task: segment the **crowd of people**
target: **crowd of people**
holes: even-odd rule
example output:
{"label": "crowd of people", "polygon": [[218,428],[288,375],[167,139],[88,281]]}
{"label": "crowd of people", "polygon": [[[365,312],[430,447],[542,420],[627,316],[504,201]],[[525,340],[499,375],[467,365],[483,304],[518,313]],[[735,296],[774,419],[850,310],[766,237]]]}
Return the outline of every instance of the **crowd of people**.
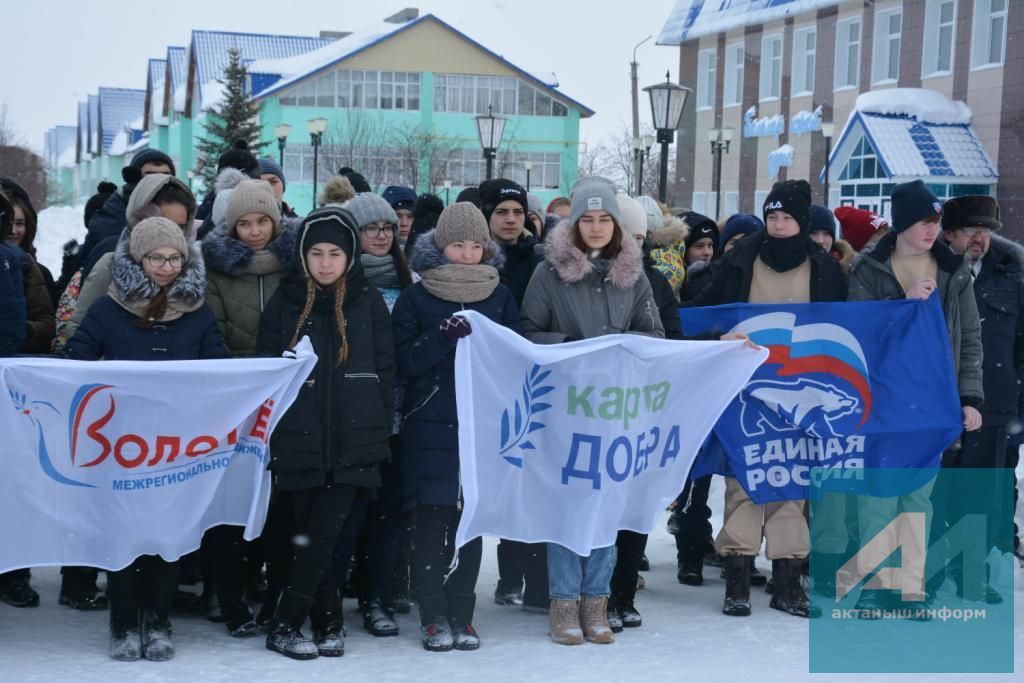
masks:
{"label": "crowd of people", "polygon": [[[315,210],[301,217],[282,200],[287,181],[279,164],[235,147],[221,158],[216,186],[199,205],[170,158],[156,149],[137,153],[123,173],[122,187],[103,182],[85,207],[86,239],[68,244],[58,280],[35,259],[36,211],[18,182],[0,176],[0,356],[51,354],[74,360],[187,360],[280,355],[308,336],[319,360],[270,439],[273,497],[261,539],[246,542],[239,526],[209,529],[198,552],[176,561],[143,555],[122,570],[107,571],[104,591],[96,567],[63,567],[59,602],[72,608],[110,610],[110,656],[118,660],[172,658],[171,613],[195,611],[224,624],[229,637],[265,636],[267,648],[297,660],[344,654],[342,596],[358,598],[365,630],[380,638],[399,634],[395,614],[419,607],[421,644],[430,651],[475,650],[482,644],[473,622],[483,545],[478,538],[455,550],[454,540],[462,509],[454,368],[456,345],[474,330],[458,312],[471,309],[539,344],[564,343],[624,332],[683,340],[678,308],[736,303],[803,303],[939,297],[946,317],[963,416],[964,436],[943,455],[943,467],[1015,468],[1024,396],[1024,247],[1002,236],[998,202],[987,196],[955,197],[942,204],[920,180],[895,186],[889,220],[861,208],[816,206],[806,180],[777,182],[756,215],[738,213],[719,223],[694,211],[671,211],[650,197],[630,198],[604,177],[585,177],[547,206],[511,179],[494,179],[464,190],[451,205],[396,185],[376,194],[367,179],[348,166],[327,182]],[[805,588],[809,541],[806,500],[756,505],[736,479],[726,478],[724,525],[713,538],[708,503],[710,476],[686,482],[668,519],[677,544],[679,584],[701,586],[705,566],[721,567],[725,582],[724,615],[749,616],[751,587],[768,584],[772,608],[799,617],[815,616]],[[646,535],[620,530],[616,543],[581,556],[555,543],[498,542],[497,604],[548,613],[551,640],[566,645],[613,642],[615,633],[644,623],[635,601],[645,563]],[[39,605],[28,568],[0,575],[0,599],[18,608]],[[763,542],[772,567],[770,580],[754,566]],[[201,597],[179,587],[202,582]]]}

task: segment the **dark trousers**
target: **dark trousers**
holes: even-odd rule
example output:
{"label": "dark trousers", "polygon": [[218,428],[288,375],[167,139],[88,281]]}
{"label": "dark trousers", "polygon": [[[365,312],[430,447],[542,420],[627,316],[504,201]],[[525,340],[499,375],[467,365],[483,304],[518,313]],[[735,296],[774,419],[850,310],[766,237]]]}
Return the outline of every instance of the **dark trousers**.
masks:
{"label": "dark trousers", "polygon": [[504,593],[518,593],[523,591],[523,603],[534,606],[546,606],[548,601],[547,543],[527,543],[505,539],[501,539],[497,547],[497,556],[499,576],[498,591]]}
{"label": "dark trousers", "polygon": [[417,591],[421,621],[424,625],[446,620],[456,627],[471,624],[475,605],[475,589],[482,557],[482,538],[476,538],[458,550],[458,567],[449,574],[449,570],[454,554],[454,541],[461,513],[455,506],[421,505],[416,510],[415,551],[413,566],[413,576]]}
{"label": "dark trousers", "polygon": [[210,568],[223,615],[229,628],[233,629],[243,624],[251,619],[251,613],[243,598],[247,578],[245,562],[245,552],[246,544],[243,538],[244,527],[228,525],[221,525],[208,530],[204,538],[212,560]]}
{"label": "dark trousers", "polygon": [[178,572],[178,563],[166,561],[156,555],[145,555],[137,558],[123,570],[108,571],[107,592],[110,605],[110,623],[112,630],[139,629],[143,615],[163,625],[169,625],[169,615],[172,601],[177,588]]}
{"label": "dark trousers", "polygon": [[634,601],[637,587],[639,569],[645,551],[648,535],[626,530],[620,530],[617,535],[616,544],[616,562],[610,585],[612,601],[620,605],[628,605]]}
{"label": "dark trousers", "polygon": [[386,606],[391,604],[393,576],[398,558],[402,528],[401,511],[402,503],[401,480],[396,457],[392,461],[381,465],[382,484],[376,500],[368,502],[358,513],[354,510],[339,538],[334,552],[334,571],[338,585],[343,585],[344,576],[354,552],[356,560],[350,582],[357,590],[361,603],[377,600]]}
{"label": "dark trousers", "polygon": [[337,538],[360,491],[354,486],[329,484],[322,487],[280,493],[281,503],[286,507],[282,511],[276,542],[286,541],[291,547],[291,551],[280,549],[276,556],[277,564],[287,563],[287,569],[280,567],[274,571],[287,576],[275,619],[299,629],[308,614],[311,618],[314,629],[321,628],[334,619],[340,620],[340,604],[333,573],[329,570]]}
{"label": "dark trousers", "polygon": [[707,503],[712,476],[705,476],[696,480],[688,479],[683,491],[676,501],[679,526],[679,531],[675,536],[678,562],[701,562],[705,554],[715,551],[712,540],[711,511]]}
{"label": "dark trousers", "polygon": [[1004,425],[993,425],[971,432],[962,433],[962,449],[944,454],[942,464],[946,468],[999,470],[1004,476],[995,475],[984,483],[989,488],[982,494],[967,496],[958,494],[956,490],[945,492],[949,496],[951,517],[945,523],[951,526],[965,514],[984,514],[988,521],[986,526],[987,548],[997,548],[1001,552],[1010,552],[1014,546],[1009,545],[1013,523],[1015,486],[1011,492],[1012,470],[1007,470],[1009,438]]}

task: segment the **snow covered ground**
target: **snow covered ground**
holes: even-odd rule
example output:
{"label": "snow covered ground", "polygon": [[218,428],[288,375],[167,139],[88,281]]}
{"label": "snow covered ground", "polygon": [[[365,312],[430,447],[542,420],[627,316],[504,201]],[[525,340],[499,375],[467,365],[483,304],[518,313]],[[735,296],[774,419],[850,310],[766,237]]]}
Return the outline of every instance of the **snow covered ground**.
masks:
{"label": "snow covered ground", "polygon": [[50,269],[55,278],[59,277],[63,255],[62,248],[65,242],[71,239],[77,239],[81,245],[87,235],[83,220],[84,207],[53,206],[45,209],[39,213],[36,239],[35,243],[38,261]]}
{"label": "snow covered ground", "polygon": [[[486,539],[475,622],[484,644],[478,652],[427,653],[419,646],[416,614],[397,616],[402,633],[396,638],[374,638],[363,631],[354,600],[345,601],[348,635],[344,658],[297,662],[264,650],[263,638],[230,639],[223,626],[198,617],[174,617],[177,656],[169,663],[118,663],[107,657],[106,613],[78,612],[56,605],[60,576],[55,568],[34,570],[33,583],[43,598],[39,609],[17,609],[0,604],[0,681],[179,681],[295,681],[346,680],[417,681],[475,680],[492,682],[540,680],[591,681],[633,680],[712,681],[727,675],[737,681],[798,681],[812,678],[808,673],[808,622],[768,608],[769,596],[759,589],[753,589],[753,616],[731,619],[720,614],[724,585],[716,569],[705,567],[705,585],[690,588],[677,584],[674,541],[661,526],[652,534],[648,550],[652,570],[644,573],[648,587],[638,594],[637,605],[644,617],[644,626],[618,634],[614,645],[569,647],[552,644],[546,634],[546,616],[495,605],[492,596],[497,579],[494,540]],[[1024,669],[1024,570],[1016,569],[1015,617],[1015,670]],[[710,499],[715,514],[713,524],[720,524],[723,486],[716,476]],[[971,676],[971,680],[1014,680],[1014,676]],[[828,680],[855,681],[865,676],[831,676]],[[871,680],[896,680],[897,676],[874,676]],[[763,569],[771,566],[762,556],[758,562]]]}
{"label": "snow covered ground", "polygon": [[[661,526],[652,534],[647,553],[653,568],[644,574],[648,587],[638,594],[637,605],[644,617],[644,626],[618,635],[615,645],[567,647],[552,644],[546,634],[547,617],[495,605],[491,597],[497,580],[494,540],[486,539],[475,623],[484,643],[478,652],[426,653],[419,644],[416,615],[399,615],[400,637],[376,639],[364,632],[353,601],[346,601],[348,632],[345,657],[298,663],[266,651],[261,638],[238,640],[228,637],[223,626],[195,616],[174,618],[177,655],[170,663],[118,663],[107,657],[106,613],[81,613],[57,605],[59,574],[55,568],[35,569],[33,583],[43,599],[40,608],[19,610],[0,603],[0,681],[156,681],[167,680],[224,681],[360,680],[407,681],[482,680],[490,682],[535,680],[598,681],[624,679],[710,681],[729,675],[739,681],[794,681],[808,679],[808,622],[768,609],[769,596],[757,588],[753,592],[753,616],[744,619],[726,618],[720,612],[725,585],[714,568],[705,568],[705,586],[694,588],[677,584],[674,541]],[[37,245],[39,260],[59,275],[62,244],[70,238],[85,239],[81,207],[51,207],[40,213]],[[1015,569],[1015,670],[1024,672],[1024,570]],[[717,477],[710,497],[716,529],[720,525],[723,487]],[[1014,676],[973,676],[971,680],[1014,680]],[[829,680],[864,680],[864,676],[829,676]],[[874,676],[872,680],[896,680],[896,676]],[[764,570],[771,566],[762,556],[758,562]],[[1024,525],[1024,509],[1017,516]],[[1024,465],[1017,474],[1024,479]]]}

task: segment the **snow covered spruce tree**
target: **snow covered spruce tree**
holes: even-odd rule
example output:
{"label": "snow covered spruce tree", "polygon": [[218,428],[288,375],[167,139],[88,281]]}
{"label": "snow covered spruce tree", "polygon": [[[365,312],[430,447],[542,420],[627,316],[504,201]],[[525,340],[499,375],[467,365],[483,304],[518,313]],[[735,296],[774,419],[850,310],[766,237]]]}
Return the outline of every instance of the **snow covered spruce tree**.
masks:
{"label": "snow covered spruce tree", "polygon": [[260,141],[260,126],[258,122],[259,107],[247,99],[247,70],[242,62],[240,49],[229,49],[229,59],[222,78],[216,81],[224,87],[219,102],[209,110],[206,119],[206,135],[199,138],[197,146],[197,162],[195,172],[206,188],[212,188],[216,178],[218,158],[233,147],[242,147],[241,140],[258,156],[259,149],[267,143]]}

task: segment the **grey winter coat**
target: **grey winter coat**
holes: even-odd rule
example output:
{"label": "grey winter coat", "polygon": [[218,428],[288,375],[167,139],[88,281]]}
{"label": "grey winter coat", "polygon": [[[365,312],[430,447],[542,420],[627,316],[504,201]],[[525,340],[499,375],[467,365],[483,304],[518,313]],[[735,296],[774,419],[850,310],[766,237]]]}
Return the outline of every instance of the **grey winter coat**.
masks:
{"label": "grey winter coat", "polygon": [[[980,406],[984,400],[982,369],[983,360],[981,323],[972,284],[973,278],[969,265],[942,242],[936,241],[931,250],[938,264],[938,290],[948,329],[954,365],[958,379],[958,389],[962,405]],[[884,237],[871,249],[863,251],[852,263],[849,286],[848,301],[903,299],[906,295],[891,266],[891,256],[896,244],[896,233],[890,233]]]}
{"label": "grey winter coat", "polygon": [[643,256],[639,246],[632,238],[623,238],[621,252],[611,261],[591,260],[573,244],[571,224],[564,220],[549,235],[545,242],[545,261],[536,268],[527,288],[521,311],[522,325],[525,336],[534,343],[558,343],[628,332],[664,338],[665,333],[649,282],[643,271]]}

